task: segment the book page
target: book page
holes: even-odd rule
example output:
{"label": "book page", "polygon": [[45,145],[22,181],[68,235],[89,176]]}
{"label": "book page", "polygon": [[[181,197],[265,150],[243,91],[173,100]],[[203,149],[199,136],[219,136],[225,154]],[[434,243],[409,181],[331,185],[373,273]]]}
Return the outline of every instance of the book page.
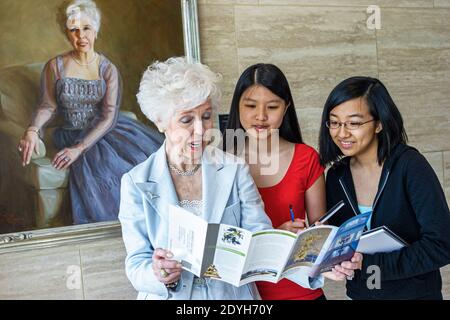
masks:
{"label": "book page", "polygon": [[254,281],[267,281],[275,283],[277,282],[279,278],[292,247],[297,237],[294,233],[288,231],[273,229],[269,230],[265,230],[254,233],[252,239],[250,246],[246,263],[243,270],[240,284],[242,285]]}
{"label": "book page", "polygon": [[[223,224],[217,225],[211,224],[207,234],[217,234],[213,250],[205,249],[205,255],[204,260],[208,262],[204,265],[204,271],[202,271],[202,276],[211,278],[229,283],[235,286],[239,286],[241,276],[245,263],[252,236],[251,232],[235,226]],[[214,253],[212,261],[210,255]]]}
{"label": "book page", "polygon": [[330,271],[333,266],[342,262],[351,260],[352,257],[358,245],[359,240],[362,234],[368,220],[370,218],[371,212],[366,212],[368,213],[360,214],[348,220],[339,227],[336,232],[326,250],[318,257],[310,276],[314,277],[323,272]]}
{"label": "book page", "polygon": [[206,236],[208,225],[206,221],[190,212],[180,207],[169,205],[169,231],[168,233],[169,245],[168,249],[174,254],[174,260],[180,261],[183,269],[193,273],[197,276],[200,276]]}
{"label": "book page", "polygon": [[299,233],[298,238],[294,245],[293,249],[286,264],[283,276],[290,274],[297,271],[297,269],[305,269],[305,267],[312,267],[316,261],[330,234],[335,227],[329,226],[317,226],[303,231]]}

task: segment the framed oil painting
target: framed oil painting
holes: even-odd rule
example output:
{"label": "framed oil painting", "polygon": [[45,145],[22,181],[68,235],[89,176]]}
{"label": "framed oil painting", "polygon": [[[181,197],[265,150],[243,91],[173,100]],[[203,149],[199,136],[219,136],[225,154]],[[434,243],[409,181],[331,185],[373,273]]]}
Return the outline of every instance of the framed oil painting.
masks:
{"label": "framed oil painting", "polygon": [[[80,241],[116,235],[120,233],[120,225],[116,218],[99,222],[76,224],[72,216],[72,198],[69,191],[70,170],[56,170],[52,164],[52,159],[59,150],[54,144],[53,133],[61,124],[57,116],[45,127],[37,151],[33,155],[29,165],[23,166],[18,149],[19,140],[31,122],[32,115],[40,98],[41,73],[47,61],[56,56],[73,49],[60,23],[61,10],[73,1],[57,0],[0,0],[0,40],[2,44],[0,50],[0,252],[18,250],[32,246],[49,246],[68,241]],[[157,60],[164,60],[172,56],[186,56],[189,61],[200,61],[197,8],[195,0],[99,0],[93,0],[101,13],[101,24],[95,40],[95,51],[106,57],[117,67],[122,79],[122,88],[120,113],[147,127],[154,127],[141,112],[135,98],[142,74],[148,65]],[[94,197],[104,197],[101,193]]]}

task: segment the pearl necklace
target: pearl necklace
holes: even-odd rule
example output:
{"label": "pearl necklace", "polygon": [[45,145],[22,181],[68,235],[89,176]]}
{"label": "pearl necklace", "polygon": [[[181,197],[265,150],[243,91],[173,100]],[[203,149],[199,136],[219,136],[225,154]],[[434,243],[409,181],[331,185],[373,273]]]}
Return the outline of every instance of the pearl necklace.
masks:
{"label": "pearl necklace", "polygon": [[85,63],[85,64],[78,61],[75,57],[73,53],[73,51],[71,54],[72,58],[78,65],[83,66],[88,66],[90,65],[97,60],[98,56],[97,52],[96,54],[95,52],[93,59],[89,62]]}
{"label": "pearl necklace", "polygon": [[196,165],[193,169],[184,171],[180,170],[172,164],[169,164],[169,168],[176,174],[182,176],[193,176],[198,170],[200,168],[201,164]]}

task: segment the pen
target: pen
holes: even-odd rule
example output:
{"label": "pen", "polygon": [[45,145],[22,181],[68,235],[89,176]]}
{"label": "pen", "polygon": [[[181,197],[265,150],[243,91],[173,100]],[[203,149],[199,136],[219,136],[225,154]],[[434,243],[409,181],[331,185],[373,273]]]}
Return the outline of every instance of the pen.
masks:
{"label": "pen", "polygon": [[292,223],[293,222],[295,221],[294,213],[292,207],[291,203],[289,206],[290,214]]}

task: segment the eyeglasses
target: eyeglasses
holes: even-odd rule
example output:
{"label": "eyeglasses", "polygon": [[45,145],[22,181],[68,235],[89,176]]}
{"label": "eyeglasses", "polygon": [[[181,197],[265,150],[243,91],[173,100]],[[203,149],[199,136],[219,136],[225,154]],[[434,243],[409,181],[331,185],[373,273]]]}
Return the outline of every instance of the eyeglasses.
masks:
{"label": "eyeglasses", "polygon": [[330,129],[338,129],[343,125],[346,129],[351,130],[356,130],[360,128],[363,125],[370,122],[375,121],[375,119],[371,119],[371,120],[365,122],[361,122],[351,121],[341,122],[333,120],[330,120],[326,121],[326,126]]}

